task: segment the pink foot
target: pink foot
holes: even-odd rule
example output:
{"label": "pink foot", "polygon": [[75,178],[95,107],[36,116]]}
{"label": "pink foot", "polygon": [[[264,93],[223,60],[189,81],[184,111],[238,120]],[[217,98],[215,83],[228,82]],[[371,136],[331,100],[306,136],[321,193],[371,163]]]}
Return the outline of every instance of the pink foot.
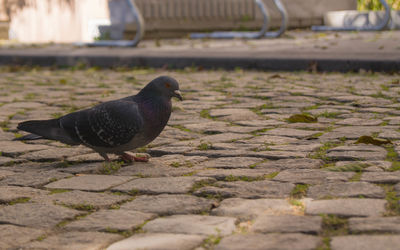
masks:
{"label": "pink foot", "polygon": [[120,155],[121,160],[122,160],[127,163],[134,162],[147,162],[149,161],[149,157],[145,156],[137,157],[127,153],[122,153],[124,154]]}

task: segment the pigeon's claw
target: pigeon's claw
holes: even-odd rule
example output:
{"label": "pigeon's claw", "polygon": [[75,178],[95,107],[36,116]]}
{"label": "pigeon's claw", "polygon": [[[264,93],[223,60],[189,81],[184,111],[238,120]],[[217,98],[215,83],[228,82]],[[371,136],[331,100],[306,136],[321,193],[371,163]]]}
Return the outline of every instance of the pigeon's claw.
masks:
{"label": "pigeon's claw", "polygon": [[124,153],[120,155],[120,159],[125,162],[127,163],[136,162],[147,162],[149,161],[149,157],[147,156],[139,156],[141,157],[130,155],[132,154]]}
{"label": "pigeon's claw", "polygon": [[134,156],[134,160],[137,162],[148,162],[149,161],[149,157],[147,156],[142,156],[138,157]]}

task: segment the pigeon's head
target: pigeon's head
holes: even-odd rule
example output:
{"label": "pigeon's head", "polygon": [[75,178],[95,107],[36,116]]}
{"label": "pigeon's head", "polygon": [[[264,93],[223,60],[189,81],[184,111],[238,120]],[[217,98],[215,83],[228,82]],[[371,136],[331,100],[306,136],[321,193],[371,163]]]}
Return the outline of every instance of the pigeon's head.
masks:
{"label": "pigeon's head", "polygon": [[149,92],[153,94],[158,95],[169,98],[175,97],[182,101],[183,99],[180,91],[178,82],[173,78],[168,76],[160,76],[151,81],[142,91],[149,93]]}

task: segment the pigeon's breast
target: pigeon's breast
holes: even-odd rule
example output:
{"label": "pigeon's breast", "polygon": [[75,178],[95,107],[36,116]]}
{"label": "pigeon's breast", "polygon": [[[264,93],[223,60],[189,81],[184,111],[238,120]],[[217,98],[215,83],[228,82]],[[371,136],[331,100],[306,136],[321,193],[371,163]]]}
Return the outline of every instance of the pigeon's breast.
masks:
{"label": "pigeon's breast", "polygon": [[151,102],[143,104],[145,105],[141,108],[142,114],[144,121],[144,127],[143,125],[144,133],[148,142],[148,143],[155,139],[162,131],[166,125],[170,117],[171,111],[171,100],[161,100],[157,102]]}

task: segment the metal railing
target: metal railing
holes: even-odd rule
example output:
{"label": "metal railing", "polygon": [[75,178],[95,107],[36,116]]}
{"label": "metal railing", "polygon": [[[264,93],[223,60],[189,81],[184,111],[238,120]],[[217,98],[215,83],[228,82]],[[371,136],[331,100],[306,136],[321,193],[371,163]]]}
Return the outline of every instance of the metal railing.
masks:
{"label": "metal railing", "polygon": [[269,27],[268,27],[270,19],[269,14],[267,8],[262,0],[253,0],[258,7],[263,17],[263,22],[260,31],[256,32],[247,32],[223,31],[219,31],[208,33],[191,33],[189,38],[196,39],[208,38],[221,39],[246,38],[247,39],[257,39],[265,37],[272,38],[278,37],[282,35],[286,31],[289,20],[287,12],[284,6],[280,0],[273,0],[281,15],[281,25],[279,30],[275,32],[267,32]]}

